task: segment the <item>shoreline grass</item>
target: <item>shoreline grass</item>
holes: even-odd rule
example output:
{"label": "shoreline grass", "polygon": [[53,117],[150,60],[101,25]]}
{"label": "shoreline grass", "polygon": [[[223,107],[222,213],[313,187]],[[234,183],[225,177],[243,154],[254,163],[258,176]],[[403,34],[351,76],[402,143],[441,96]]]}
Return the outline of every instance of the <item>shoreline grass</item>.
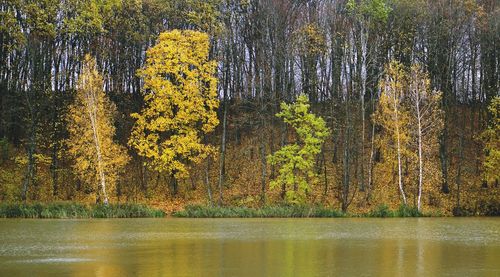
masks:
{"label": "shoreline grass", "polygon": [[[284,205],[266,206],[261,208],[257,208],[230,206],[218,207],[214,206],[192,205],[186,206],[184,210],[177,211],[169,215],[179,218],[393,218],[416,217],[444,217],[440,212],[426,213],[421,213],[414,207],[401,205],[398,209],[390,209],[387,205],[383,204],[365,213],[348,213],[318,205]],[[143,204],[130,204],[132,203],[101,205],[103,204],[89,205],[73,202],[56,202],[54,203],[32,203],[28,204],[20,203],[0,203],[0,218],[66,219],[111,218],[155,218],[164,217],[167,215],[162,210],[156,209]]]}
{"label": "shoreline grass", "polygon": [[174,217],[185,218],[332,218],[349,217],[354,218],[358,217],[369,218],[392,218],[415,217],[438,217],[443,215],[437,214],[423,214],[413,207],[405,206],[401,206],[396,210],[389,209],[387,205],[382,205],[378,206],[370,212],[361,214],[356,214],[344,213],[338,210],[328,208],[320,206],[268,206],[261,208],[235,207],[215,207],[196,205],[189,205],[183,210],[172,213]]}
{"label": "shoreline grass", "polygon": [[339,211],[316,206],[267,206],[262,208],[234,207],[215,207],[195,205],[189,205],[183,210],[172,213],[174,217],[193,218],[297,218],[320,217],[343,217],[346,215]]}
{"label": "shoreline grass", "polygon": [[139,204],[130,204],[88,205],[71,202],[64,202],[60,203],[34,203],[30,204],[18,203],[4,203],[0,204],[0,218],[38,218],[43,219],[47,218],[58,219],[102,218],[141,218],[162,217],[166,216],[163,211],[151,208],[145,205]]}
{"label": "shoreline grass", "polygon": [[387,205],[383,204],[376,207],[368,213],[362,215],[362,217],[388,218],[392,218],[417,217],[429,217],[433,216],[438,218],[440,215],[425,214],[421,212],[415,207],[400,205],[397,210],[391,210]]}

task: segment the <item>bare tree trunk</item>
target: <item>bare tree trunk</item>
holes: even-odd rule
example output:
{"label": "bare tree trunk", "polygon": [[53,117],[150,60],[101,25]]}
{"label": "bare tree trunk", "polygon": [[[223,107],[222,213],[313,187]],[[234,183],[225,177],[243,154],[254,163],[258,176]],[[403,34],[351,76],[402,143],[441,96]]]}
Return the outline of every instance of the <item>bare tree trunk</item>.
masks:
{"label": "bare tree trunk", "polygon": [[445,110],[444,125],[443,131],[440,137],[439,145],[440,159],[441,163],[442,179],[441,190],[442,192],[447,194],[451,191],[449,190],[448,177],[448,164],[447,143],[447,135],[448,131],[447,120],[447,110]]}
{"label": "bare tree trunk", "polygon": [[52,159],[50,167],[51,174],[52,180],[52,184],[53,192],[52,194],[54,198],[58,195],[58,166],[57,143],[52,143],[54,144],[52,148]]}
{"label": "bare tree trunk", "polygon": [[350,130],[351,126],[350,125],[349,100],[349,96],[347,96],[345,102],[345,121],[344,142],[343,167],[344,175],[342,189],[341,206],[342,212],[347,212],[348,206],[348,201],[350,186]]}
{"label": "bare tree trunk", "polygon": [[[349,159],[350,154],[348,144],[348,134],[343,134],[345,138],[344,141],[344,157],[343,161],[344,167],[344,174],[342,190],[342,203],[341,208],[343,212],[346,212],[348,207],[348,203],[349,185],[350,182],[349,177]],[[346,130],[347,133],[350,132]]]}
{"label": "bare tree trunk", "polygon": [[[51,162],[50,169],[52,180],[52,189],[53,189],[52,193],[53,197],[56,197],[58,193],[58,154],[57,156],[58,148],[58,143],[55,141],[52,144]],[[57,122],[56,102],[55,100],[56,96],[54,92],[52,98],[54,98],[53,104],[53,108],[52,127],[54,141],[55,140],[57,139],[57,133],[56,120]]]}
{"label": "bare tree trunk", "polygon": [[400,192],[402,196],[404,205],[407,205],[407,202],[403,187],[402,180],[402,174],[401,149],[400,136],[399,125],[398,108],[396,102],[397,104],[396,94],[397,93],[393,92],[393,100],[395,119],[396,132],[397,142],[397,149],[398,169],[398,183]]}
{"label": "bare tree trunk", "polygon": [[[54,88],[55,88],[52,92],[52,125],[53,139],[55,140],[52,145],[52,159],[50,168],[52,180],[53,194],[53,198],[57,197],[59,188],[58,181],[58,148],[59,144],[56,142],[59,140],[57,123],[59,118],[58,105],[58,96],[60,91],[59,76],[60,75],[59,68],[62,57],[61,53],[55,61],[54,74]],[[53,49],[54,53],[57,50]]]}
{"label": "bare tree trunk", "polygon": [[26,174],[23,183],[22,193],[21,197],[24,203],[25,201],[26,203],[28,196],[27,197],[29,186],[34,184],[35,174],[35,158],[34,153],[35,155],[36,135],[36,120],[34,112],[34,107],[27,92],[25,92],[26,99],[29,111],[30,124],[29,131],[29,141],[27,147],[28,161]]}
{"label": "bare tree trunk", "polygon": [[265,152],[266,154],[266,147],[264,139],[264,134],[262,134],[260,150],[261,158],[261,168],[262,172],[261,179],[261,203],[264,207],[266,200],[266,182],[267,174],[266,157]]}
{"label": "bare tree trunk", "polygon": [[175,170],[171,175],[170,177],[172,186],[172,197],[173,197],[177,196],[178,190],[178,180],[175,175],[177,175],[176,174]]}
{"label": "bare tree trunk", "polygon": [[141,162],[139,166],[140,176],[140,186],[144,193],[147,195],[148,187],[148,169],[146,165],[142,162],[143,158],[141,156],[140,159]]}
{"label": "bare tree trunk", "polygon": [[463,150],[464,144],[465,121],[465,119],[464,112],[462,112],[461,127],[459,138],[459,148],[458,146],[459,155],[457,168],[456,185],[457,183],[456,203],[456,207],[457,211],[461,214],[462,212],[460,206],[460,194],[462,179],[462,171],[464,156]]}
{"label": "bare tree trunk", "polygon": [[326,196],[328,192],[328,185],[327,168],[325,154],[325,145],[323,145],[321,153],[321,157],[322,161],[324,177],[324,196]]}
{"label": "bare tree trunk", "polygon": [[360,179],[361,183],[360,190],[363,191],[365,190],[365,171],[364,173],[365,165],[365,120],[366,109],[365,106],[366,82],[367,78],[367,37],[368,35],[366,31],[364,26],[362,26],[360,35],[361,39],[361,83],[361,108],[362,122],[361,155],[361,170]]}
{"label": "bare tree trunk", "polygon": [[371,146],[370,155],[369,167],[368,176],[368,192],[366,196],[366,199],[368,202],[371,196],[371,191],[373,187],[373,176],[372,178],[373,172],[373,166],[374,154],[374,150],[375,140],[374,142],[375,136],[375,124],[372,124]]}
{"label": "bare tree trunk", "polygon": [[32,138],[33,134],[30,134],[30,136],[29,143],[27,147],[28,159],[27,170],[25,178],[23,182],[22,198],[23,202],[27,202],[27,194],[29,186],[34,183],[35,173],[35,166],[34,149],[35,145],[34,138]]}
{"label": "bare tree trunk", "polygon": [[416,99],[415,103],[416,107],[417,118],[417,122],[418,148],[418,154],[419,170],[418,191],[417,208],[419,212],[421,209],[421,200],[423,181],[423,170],[422,149],[422,134],[423,136],[421,123],[420,102],[420,96],[418,91],[416,92],[415,93]]}
{"label": "bare tree trunk", "polygon": [[[286,145],[287,141],[287,126],[283,123],[281,123],[281,136],[280,147],[284,147]],[[286,185],[283,183],[281,187],[281,190],[280,195],[282,200],[284,200],[286,195]]]}
{"label": "bare tree trunk", "polygon": [[213,201],[212,194],[209,177],[210,165],[211,158],[207,158],[207,163],[205,173],[205,177],[204,179],[207,190],[209,201],[209,205],[212,206],[213,206]]}
{"label": "bare tree trunk", "polygon": [[219,196],[218,205],[221,206],[223,202],[223,192],[222,187],[224,183],[225,175],[225,158],[226,144],[227,110],[226,96],[226,92],[224,92],[223,109],[223,126],[221,143],[220,150],[220,154],[219,175],[219,183],[218,181]]}

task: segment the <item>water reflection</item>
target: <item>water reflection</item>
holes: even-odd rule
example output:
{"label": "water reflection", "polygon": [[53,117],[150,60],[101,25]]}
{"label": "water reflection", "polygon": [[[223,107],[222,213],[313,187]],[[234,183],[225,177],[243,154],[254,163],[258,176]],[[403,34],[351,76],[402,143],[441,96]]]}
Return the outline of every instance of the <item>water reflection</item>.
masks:
{"label": "water reflection", "polygon": [[492,218],[430,219],[200,219],[63,220],[0,220],[0,276],[34,275],[109,276],[361,276],[434,276],[438,275],[467,276],[491,276],[500,275],[500,220]]}

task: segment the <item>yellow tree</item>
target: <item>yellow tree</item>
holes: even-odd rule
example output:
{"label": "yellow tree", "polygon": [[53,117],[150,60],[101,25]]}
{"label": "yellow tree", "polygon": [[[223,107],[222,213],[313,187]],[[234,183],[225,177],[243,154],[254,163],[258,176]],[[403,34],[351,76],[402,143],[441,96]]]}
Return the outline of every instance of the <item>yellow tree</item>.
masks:
{"label": "yellow tree", "polygon": [[396,163],[398,178],[398,187],[405,206],[407,203],[406,195],[404,190],[402,166],[403,158],[409,153],[408,146],[410,139],[408,127],[409,119],[408,113],[403,104],[403,99],[406,83],[406,75],[404,71],[403,65],[397,62],[393,61],[385,68],[385,76],[380,82],[381,95],[377,107],[377,109],[373,116],[373,122],[383,128],[378,140],[384,160],[392,169]]}
{"label": "yellow tree", "polygon": [[431,90],[430,85],[430,81],[427,75],[422,71],[421,67],[417,65],[413,65],[410,71],[408,93],[409,91],[410,108],[412,121],[411,125],[417,141],[418,165],[418,186],[417,209],[421,211],[421,200],[423,187],[424,177],[429,170],[438,168],[430,166],[437,151],[438,137],[443,127],[443,112],[440,107],[441,99],[441,92]]}
{"label": "yellow tree", "polygon": [[67,115],[69,138],[66,142],[70,156],[74,159],[74,169],[81,180],[89,185],[97,183],[97,197],[96,202],[108,203],[108,193],[114,186],[118,178],[118,175],[129,160],[129,158],[124,147],[114,142],[113,139],[115,133],[114,120],[114,116],[116,113],[116,107],[109,99],[103,91],[103,80],[97,70],[96,62],[90,55],[86,55],[83,62],[82,72],[79,78],[74,103],[70,105],[68,115]]}
{"label": "yellow tree", "polygon": [[484,177],[487,182],[498,182],[500,179],[500,96],[495,96],[491,101],[490,105],[488,106],[488,110],[490,114],[490,121],[487,129],[483,132],[481,136],[485,144],[484,150],[485,154],[485,159],[483,163],[484,169]]}
{"label": "yellow tree", "polygon": [[144,97],[145,105],[140,113],[131,114],[136,120],[129,143],[139,154],[147,159],[149,165],[158,172],[169,174],[173,179],[174,195],[177,190],[177,180],[188,176],[189,163],[198,163],[215,151],[213,146],[202,143],[202,135],[213,131],[219,122],[216,113],[219,103],[217,96],[216,62],[209,60],[209,38],[207,34],[200,32],[188,30],[184,31],[174,30],[161,33],[156,45],[148,50],[146,64],[138,73],[144,80],[144,88],[146,92]]}

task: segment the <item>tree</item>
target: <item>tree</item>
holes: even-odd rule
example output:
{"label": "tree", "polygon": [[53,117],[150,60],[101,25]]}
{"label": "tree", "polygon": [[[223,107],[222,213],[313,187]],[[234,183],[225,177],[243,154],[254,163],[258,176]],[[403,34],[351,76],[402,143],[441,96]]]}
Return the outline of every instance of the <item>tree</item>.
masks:
{"label": "tree", "polygon": [[109,99],[103,90],[103,80],[97,70],[96,62],[90,55],[86,55],[83,62],[82,72],[79,78],[77,89],[74,102],[69,108],[67,117],[69,138],[66,143],[68,148],[68,152],[74,160],[73,168],[81,180],[90,185],[97,181],[97,197],[96,202],[108,203],[108,193],[115,185],[119,174],[127,163],[129,158],[124,147],[114,142],[113,138],[115,134],[114,119],[116,112],[116,107]]}
{"label": "tree", "polygon": [[404,71],[403,65],[393,60],[386,68],[385,76],[380,82],[381,93],[377,109],[373,116],[374,124],[377,124],[383,128],[379,141],[385,161],[391,166],[397,162],[398,185],[401,196],[403,200],[405,206],[407,202],[403,184],[403,172],[402,170],[403,156],[408,153],[408,144],[410,139],[408,128],[409,116],[407,111],[403,105],[403,98],[406,81],[406,75]]}
{"label": "tree", "polygon": [[215,151],[213,146],[202,143],[202,135],[213,131],[219,122],[216,113],[219,103],[217,96],[217,80],[215,76],[216,63],[209,60],[209,38],[207,34],[201,32],[188,30],[184,31],[174,30],[160,34],[156,45],[148,50],[146,64],[138,73],[144,80],[144,88],[147,92],[144,97],[145,105],[140,113],[135,113],[131,116],[136,119],[129,142],[130,146],[134,147],[139,155],[145,157],[152,168],[160,173],[169,174],[173,179],[174,195],[177,191],[177,179],[190,176],[188,171],[190,163],[198,163]]}
{"label": "tree", "polygon": [[487,182],[498,182],[500,179],[500,113],[500,96],[495,96],[491,101],[488,107],[489,112],[491,117],[490,120],[489,125],[485,131],[480,135],[484,142],[484,148],[485,158],[483,163],[484,169],[484,177]]}
{"label": "tree", "polygon": [[[361,190],[365,190],[365,164],[366,106],[365,102],[367,90],[368,72],[368,68],[371,64],[372,68],[376,62],[377,56],[375,54],[378,49],[380,42],[376,34],[387,21],[391,10],[390,6],[386,0],[362,0],[357,3],[353,0],[349,0],[346,4],[347,8],[354,20],[354,26],[353,31],[359,34],[359,40],[358,53],[360,56],[360,69],[358,70],[360,82],[360,93],[359,97],[361,106],[361,116],[362,120],[361,131],[361,153],[360,176]],[[368,172],[368,188],[371,188],[372,172],[372,165],[373,151],[371,151],[370,156]],[[372,150],[373,148],[373,137],[372,139]],[[373,100],[373,91],[372,98]]]}
{"label": "tree", "polygon": [[302,89],[305,94],[309,96],[312,103],[318,103],[318,71],[317,66],[319,58],[326,52],[326,41],[325,36],[317,24],[309,23],[304,26],[297,31],[297,37],[298,58],[300,61],[300,67],[302,74]]}
{"label": "tree", "polygon": [[430,81],[426,73],[424,73],[419,65],[413,65],[410,72],[409,95],[413,121],[416,124],[412,124],[417,140],[418,162],[418,192],[417,209],[421,211],[421,200],[424,178],[424,159],[428,164],[432,160],[430,156],[434,151],[438,142],[438,137],[443,127],[442,111],[440,107],[441,99],[441,92],[430,89]]}
{"label": "tree", "polygon": [[270,164],[280,166],[278,177],[269,184],[271,189],[278,188],[282,185],[293,188],[286,191],[286,198],[289,202],[296,203],[303,201],[307,192],[310,188],[309,183],[315,184],[316,173],[314,169],[316,155],[321,152],[321,147],[325,139],[329,135],[329,131],[324,120],[310,112],[310,107],[308,98],[304,95],[300,95],[297,99],[296,103],[289,105],[285,103],[281,103],[281,112],[275,115],[284,119],[285,123],[290,124],[297,134],[297,143],[286,145],[272,155],[268,156],[268,160]]}
{"label": "tree", "polygon": [[[202,135],[204,143],[221,144],[218,160],[207,160],[207,176],[216,183],[219,174],[219,189],[228,188],[228,198],[244,197],[265,199],[270,179],[275,180],[279,167],[268,165],[267,156],[288,143],[288,128],[275,116],[282,101],[289,103],[301,93],[307,94],[313,111],[328,121],[333,134],[316,162],[317,171],[324,173],[323,193],[334,192],[333,180],[338,179],[338,200],[344,208],[364,209],[375,203],[399,204],[397,142],[384,128],[366,121],[374,111],[380,95],[379,83],[386,63],[395,58],[407,66],[419,62],[427,73],[432,87],[443,92],[441,107],[444,111],[444,127],[440,137],[440,164],[438,168],[430,132],[421,138],[422,156],[421,205],[431,204],[441,208],[450,208],[451,198],[464,196],[463,209],[472,210],[490,191],[487,182],[496,182],[485,174],[482,154],[484,143],[471,140],[483,131],[488,104],[498,95],[500,71],[499,0],[438,0],[430,2],[422,0],[268,1],[182,0],[36,0],[0,0],[0,138],[8,142],[20,162],[0,164],[9,180],[19,186],[19,199],[42,201],[69,197],[82,187],[73,183],[74,171],[63,152],[67,136],[66,115],[81,73],[81,62],[85,53],[95,56],[98,69],[106,74],[103,78],[103,89],[116,106],[119,114],[139,113],[144,104],[143,82],[137,72],[146,62],[145,50],[154,45],[159,33],[166,29],[196,30],[206,32],[210,39],[210,57],[217,57],[217,65],[220,131]],[[402,182],[406,198],[417,204],[419,177],[417,122],[407,80],[404,96],[398,98],[409,123],[405,124],[409,139],[401,142]],[[136,155],[124,176],[135,184],[118,192],[135,199],[157,195],[169,178],[164,172],[160,174],[151,170],[151,158]],[[124,146],[128,140],[135,118],[123,116],[115,118],[115,140]],[[191,172],[200,168],[187,159],[176,156]],[[160,142],[174,134],[161,131]],[[495,151],[487,149],[488,160]],[[483,179],[481,190],[475,187]],[[199,181],[193,174],[192,184]],[[393,201],[381,197],[394,196]],[[443,193],[435,191],[440,186]]]}

